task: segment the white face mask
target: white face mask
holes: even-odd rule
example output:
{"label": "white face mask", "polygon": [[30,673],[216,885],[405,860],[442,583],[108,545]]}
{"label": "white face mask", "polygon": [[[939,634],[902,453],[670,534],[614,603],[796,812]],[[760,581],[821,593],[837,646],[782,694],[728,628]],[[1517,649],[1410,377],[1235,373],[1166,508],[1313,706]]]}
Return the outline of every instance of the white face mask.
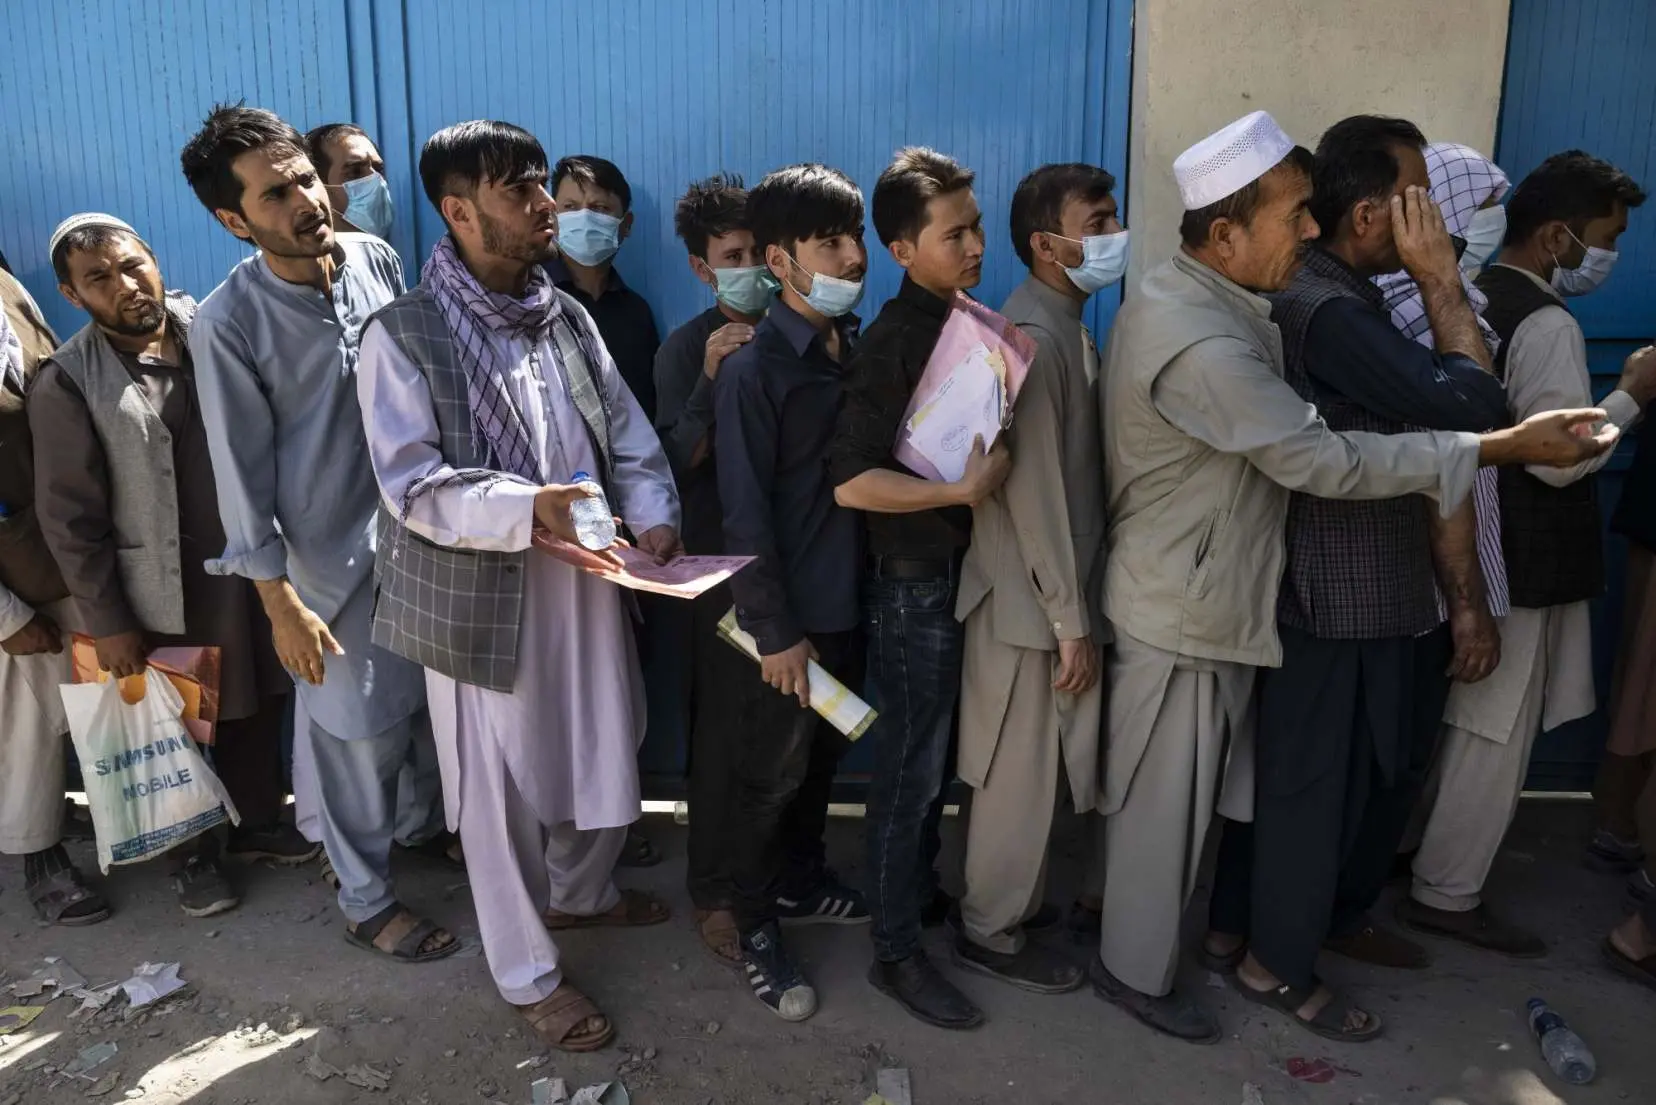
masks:
{"label": "white face mask", "polygon": [[1079,240],[1051,233],[1051,237],[1076,243],[1082,247],[1083,258],[1080,266],[1064,268],[1073,285],[1086,296],[1121,280],[1126,271],[1129,253],[1129,231],[1123,230],[1117,233],[1105,235],[1091,235]]}
{"label": "white face mask", "polygon": [[1496,252],[1504,239],[1507,223],[1505,206],[1497,206],[1479,209],[1473,215],[1463,235],[1467,244],[1460,260],[1461,269],[1470,274],[1479,271]]}
{"label": "white face mask", "polygon": [[[1581,264],[1572,270],[1559,265],[1554,271],[1551,283],[1555,290],[1565,297],[1576,297],[1592,293],[1607,280],[1619,256],[1619,252],[1585,245],[1574,233],[1566,228],[1573,240],[1585,250]],[[1557,255],[1552,257],[1557,263]]]}

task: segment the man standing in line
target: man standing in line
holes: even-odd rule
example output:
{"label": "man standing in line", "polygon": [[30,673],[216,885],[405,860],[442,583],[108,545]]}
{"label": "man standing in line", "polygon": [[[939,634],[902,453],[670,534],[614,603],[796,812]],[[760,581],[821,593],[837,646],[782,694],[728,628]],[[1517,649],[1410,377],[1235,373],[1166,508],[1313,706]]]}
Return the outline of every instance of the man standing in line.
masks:
{"label": "man standing in line", "polygon": [[[549,1045],[574,1052],[598,1049],[615,1036],[612,1023],[564,977],[551,930],[665,922],[669,910],[647,893],[616,890],[611,873],[640,806],[637,748],[643,734],[642,692],[624,591],[581,568],[602,572],[615,561],[576,545],[568,504],[585,495],[572,476],[592,472],[643,551],[663,561],[679,554],[677,494],[656,436],[610,359],[590,317],[572,298],[553,288],[540,264],[553,254],[556,225],[543,149],[530,133],[509,124],[479,120],[448,127],[428,139],[420,159],[421,184],[450,232],[437,244],[416,288],[377,313],[365,333],[358,387],[374,470],[385,506],[400,518],[395,540],[381,551],[374,640],[424,666],[450,821],[468,844],[474,905],[495,985]],[[537,527],[562,540],[573,564],[530,547]]]}
{"label": "man standing in line", "polygon": [[[237,238],[258,246],[200,306],[189,335],[226,540],[223,557],[208,562],[209,572],[253,579],[274,632],[277,654],[298,685],[294,737],[314,765],[314,796],[325,848],[340,881],[338,896],[350,942],[407,963],[450,955],[458,946],[451,934],[404,908],[395,897],[389,874],[399,772],[415,741],[431,739],[420,668],[372,644],[373,562],[382,520],[354,385],[361,331],[370,314],[403,291],[401,264],[391,247],[375,237],[333,231],[327,193],[296,130],[269,111],[225,104],[215,108],[181,154],[183,173],[203,205]],[[435,802],[428,820],[441,828],[441,805]]]}
{"label": "man standing in line", "polygon": [[[1413,886],[1397,915],[1408,928],[1514,956],[1545,955],[1544,940],[1496,916],[1480,895],[1517,803],[1538,734],[1592,713],[1596,709],[1589,603],[1604,592],[1605,566],[1596,472],[1609,460],[1605,454],[1570,469],[1504,469],[1500,474],[1500,510],[1512,609],[1501,625],[1501,661],[1489,679],[1452,690],[1434,774],[1437,787],[1414,868]],[[1550,157],[1521,183],[1507,204],[1508,232],[1500,253],[1475,281],[1489,302],[1484,315],[1501,340],[1493,368],[1504,384],[1512,418],[1592,401],[1584,335],[1563,298],[1592,292],[1608,277],[1616,243],[1646,193],[1622,170],[1578,150]],[[1647,346],[1627,357],[1617,387],[1601,401],[1612,422],[1624,431],[1638,420],[1642,408],[1656,393],[1656,349]]]}
{"label": "man standing in line", "polygon": [[1092,294],[1121,280],[1128,260],[1128,235],[1119,222],[1112,175],[1097,166],[1058,163],[1038,169],[1022,180],[1011,202],[1012,244],[1031,274],[1003,305],[1002,314],[1036,340],[1037,352],[1017,401],[1008,441],[1012,460],[1007,482],[976,507],[958,607],[966,636],[960,730],[960,776],[975,789],[968,826],[958,963],[1035,992],[1073,989],[1083,982],[1080,970],[1049,961],[1054,953],[1026,941],[1023,927],[1043,905],[1046,857],[1054,816],[1066,792],[1079,813],[1097,806],[1102,692],[1098,682],[1098,649],[1111,641],[1099,595],[1105,530],[1097,390],[1098,349],[1080,315]]}
{"label": "man standing in line", "polygon": [[892,456],[903,416],[941,331],[954,295],[978,285],[985,241],[971,172],[930,148],[901,149],[878,180],[872,200],[875,232],[905,274],[899,293],[884,306],[848,366],[844,409],[840,415],[830,463],[838,503],[864,513],[868,534],[868,563],[863,575],[864,622],[869,636],[871,704],[881,712],[866,736],[876,754],[866,818],[875,958],[869,980],[912,1015],[939,1028],[972,1028],[982,1022],[982,1013],[930,963],[919,945],[923,923],[942,923],[953,904],[940,890],[935,869],[945,785],[951,775],[964,634],[955,614],[960,564],[971,535],[971,508],[1002,483],[1008,468],[1007,450],[1001,442],[986,456],[975,448],[960,482],[930,482],[906,469]]}
{"label": "man standing in line", "polygon": [[[230,832],[225,854],[237,860],[267,860],[286,866],[306,863],[321,850],[282,820],[281,726],[292,686],[272,648],[270,626],[247,579],[209,575],[203,565],[225,548],[211,462],[186,339],[196,303],[187,296],[167,293],[153,252],[128,224],[105,214],[84,214],[61,223],[51,238],[51,261],[64,296],[93,320],[44,362],[26,404],[36,448],[37,516],[73,599],[70,627],[95,639],[99,665],[118,679],[143,673],[150,649],[165,645],[212,646],[219,648],[219,714],[211,762],[242,819]],[[239,898],[220,866],[219,837],[209,832],[174,849],[168,855],[180,906],[190,916],[210,916],[236,906]]]}
{"label": "man standing in line", "polygon": [[841,172],[819,164],[801,164],[770,173],[747,197],[746,216],[754,241],[782,290],[748,341],[725,358],[715,380],[715,450],[726,553],[756,558],[730,581],[738,625],[752,637],[762,660],[756,673],[750,663],[731,693],[736,724],[729,735],[735,832],[729,843],[728,867],[744,970],[753,995],[785,1021],[802,1021],[815,1014],[817,995],[781,942],[781,923],[861,924],[869,919],[862,895],[842,885],[826,864],[822,842],[834,773],[849,742],[811,708],[806,666],[812,660],[848,687],[860,686],[863,657],[857,630],[858,519],[835,503],[827,462],[857,322],[852,310],[860,298],[868,258],[862,242],[863,198],[855,184]]}
{"label": "man standing in line", "polygon": [[[1104,771],[1105,881],[1100,956],[1091,966],[1095,991],[1158,1031],[1194,1042],[1215,1042],[1221,1035],[1212,1014],[1174,988],[1182,920],[1217,797],[1227,818],[1251,817],[1253,781],[1250,709],[1254,668],[1281,662],[1274,610],[1284,561],[1282,534],[1291,489],[1328,497],[1385,498],[1421,492],[1451,513],[1467,498],[1479,463],[1573,463],[1609,448],[1615,432],[1578,438],[1572,428],[1601,417],[1603,412],[1555,412],[1493,434],[1337,435],[1283,379],[1281,339],[1261,292],[1286,289],[1299,266],[1303,245],[1319,233],[1310,213],[1312,157],[1263,112],[1252,113],[1199,142],[1176,158],[1174,170],[1185,208],[1179,253],[1146,275],[1113,324],[1100,390],[1109,520],[1104,608],[1116,634],[1107,690],[1109,740]],[[1332,1004],[1326,988],[1303,997],[1298,1016],[1342,1039],[1373,1033],[1367,1015]],[[1423,193],[1391,201],[1392,217],[1419,224],[1427,212]]]}
{"label": "man standing in line", "polygon": [[393,226],[394,206],[385,174],[385,163],[373,141],[361,128],[352,123],[337,122],[315,127],[304,137],[311,160],[327,188],[336,230],[367,233],[388,241]]}
{"label": "man standing in line", "polygon": [[[671,333],[656,355],[655,380],[659,404],[656,425],[682,499],[684,545],[691,555],[723,554],[723,522],[713,450],[715,381],[726,356],[749,341],[776,291],[746,217],[747,194],[740,177],[723,174],[692,184],[675,208],[675,230],[687,249],[691,271],[714,292],[715,304]],[[746,831],[733,810],[732,793],[736,775],[739,688],[751,674],[738,651],[716,645],[717,623],[733,602],[728,585],[722,585],[695,600],[669,648],[690,657],[691,681],[684,702],[690,727],[688,885],[702,942],[719,961],[736,968],[743,964],[728,860],[735,835]]]}

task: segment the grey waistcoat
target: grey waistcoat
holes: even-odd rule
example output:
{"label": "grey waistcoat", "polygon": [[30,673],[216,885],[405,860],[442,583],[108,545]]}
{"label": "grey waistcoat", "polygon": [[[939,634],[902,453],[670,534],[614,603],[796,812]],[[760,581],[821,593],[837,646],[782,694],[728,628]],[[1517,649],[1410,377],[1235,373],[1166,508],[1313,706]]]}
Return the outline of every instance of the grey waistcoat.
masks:
{"label": "grey waistcoat", "polygon": [[[185,627],[180,557],[177,483],[172,436],[119,355],[97,325],[88,324],[49,357],[83,394],[92,424],[105,452],[118,571],[128,604],[147,631],[165,634],[183,634]],[[187,294],[168,292],[164,304],[183,342],[197,305]]]}
{"label": "grey waistcoat", "polygon": [[[375,567],[376,592],[372,636],[374,644],[457,681],[510,693],[515,679],[526,557],[539,553],[453,549],[429,542],[382,511],[381,532]],[[450,331],[432,294],[421,283],[373,315],[399,349],[424,374],[432,396],[443,460],[473,482],[487,481],[487,460],[475,439],[465,371],[458,363]],[[554,291],[566,308],[550,334],[560,351],[572,396],[604,467],[600,480],[609,493],[613,466],[609,429],[609,412],[570,326],[580,324],[579,306],[563,292]]]}

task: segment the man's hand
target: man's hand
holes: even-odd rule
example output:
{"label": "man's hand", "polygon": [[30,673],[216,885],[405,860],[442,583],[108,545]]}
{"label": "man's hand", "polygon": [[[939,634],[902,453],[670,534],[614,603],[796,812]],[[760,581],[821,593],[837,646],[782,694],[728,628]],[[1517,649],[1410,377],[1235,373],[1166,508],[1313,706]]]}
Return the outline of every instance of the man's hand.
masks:
{"label": "man's hand", "polygon": [[1432,280],[1460,282],[1459,269],[1454,247],[1440,209],[1431,199],[1428,190],[1412,185],[1390,199],[1391,222],[1395,246],[1407,273],[1420,284]]}
{"label": "man's hand", "polygon": [[553,547],[544,550],[577,568],[598,574],[607,574],[620,571],[623,565],[613,546],[609,549],[596,551],[587,549],[578,541],[570,509],[572,503],[591,496],[579,485],[547,485],[536,495],[534,503],[535,522],[552,538]]}
{"label": "man's hand", "polygon": [[54,654],[61,653],[63,648],[61,631],[52,619],[41,613],[37,613],[21,630],[0,642],[0,647],[7,655],[22,656],[49,653]]}
{"label": "man's hand", "polygon": [[663,564],[684,554],[684,550],[679,534],[672,526],[662,525],[653,528],[637,536],[637,547],[654,558],[658,564]]}
{"label": "man's hand", "polygon": [[257,581],[256,586],[272,626],[274,645],[285,670],[313,685],[322,685],[325,675],[324,654],[344,655],[344,650],[332,635],[325,621],[303,604],[287,579]]}
{"label": "man's hand", "polygon": [[1010,471],[1010,454],[1003,438],[997,441],[994,447],[985,452],[981,435],[976,435],[962,477],[954,484],[961,504],[974,506],[986,498],[1004,483]]}
{"label": "man's hand", "polygon": [[1516,426],[1482,435],[1480,439],[1480,463],[1486,465],[1516,464],[1568,468],[1597,456],[1613,447],[1620,436],[1618,428],[1606,421],[1606,412],[1601,409],[1571,409],[1545,412],[1533,415]]}
{"label": "man's hand", "polygon": [[142,631],[130,631],[95,639],[95,649],[99,667],[118,679],[122,679],[143,674],[147,665],[148,650]]}
{"label": "man's hand", "polygon": [[722,326],[710,335],[705,346],[703,370],[708,379],[715,379],[719,369],[724,359],[742,345],[751,340],[754,335],[754,328],[746,324],[731,322]]}
{"label": "man's hand", "polygon": [[1642,409],[1656,394],[1656,346],[1646,346],[1637,350],[1626,359],[1617,387],[1632,397]]}
{"label": "man's hand", "polygon": [[1058,641],[1059,661],[1059,671],[1052,684],[1054,690],[1075,695],[1083,694],[1092,688],[1098,678],[1098,661],[1097,650],[1090,637],[1071,640]]}
{"label": "man's hand", "polygon": [[1486,603],[1451,603],[1450,623],[1454,652],[1447,674],[1455,681],[1469,684],[1478,682],[1492,674],[1500,662],[1501,646],[1498,627]]}
{"label": "man's hand", "polygon": [[802,708],[809,708],[810,702],[807,662],[818,658],[817,651],[808,639],[802,639],[799,643],[782,652],[761,657],[761,674],[765,682],[784,695],[796,695]]}

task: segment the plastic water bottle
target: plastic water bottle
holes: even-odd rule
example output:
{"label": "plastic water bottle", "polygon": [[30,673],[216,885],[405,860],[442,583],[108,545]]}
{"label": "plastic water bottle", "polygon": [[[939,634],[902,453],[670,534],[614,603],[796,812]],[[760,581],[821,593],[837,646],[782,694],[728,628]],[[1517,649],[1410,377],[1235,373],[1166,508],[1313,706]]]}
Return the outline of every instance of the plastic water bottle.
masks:
{"label": "plastic water bottle", "polygon": [[1543,1056],[1555,1074],[1568,1083],[1582,1085],[1591,1082],[1596,1074],[1596,1061],[1584,1041],[1566,1025],[1562,1017],[1539,998],[1531,998],[1528,1003],[1530,1028],[1540,1044]]}
{"label": "plastic water bottle", "polygon": [[575,500],[571,505],[571,515],[579,543],[588,550],[599,551],[609,548],[616,541],[617,533],[612,512],[603,489],[587,472],[577,471],[571,481],[588,493],[587,497]]}

